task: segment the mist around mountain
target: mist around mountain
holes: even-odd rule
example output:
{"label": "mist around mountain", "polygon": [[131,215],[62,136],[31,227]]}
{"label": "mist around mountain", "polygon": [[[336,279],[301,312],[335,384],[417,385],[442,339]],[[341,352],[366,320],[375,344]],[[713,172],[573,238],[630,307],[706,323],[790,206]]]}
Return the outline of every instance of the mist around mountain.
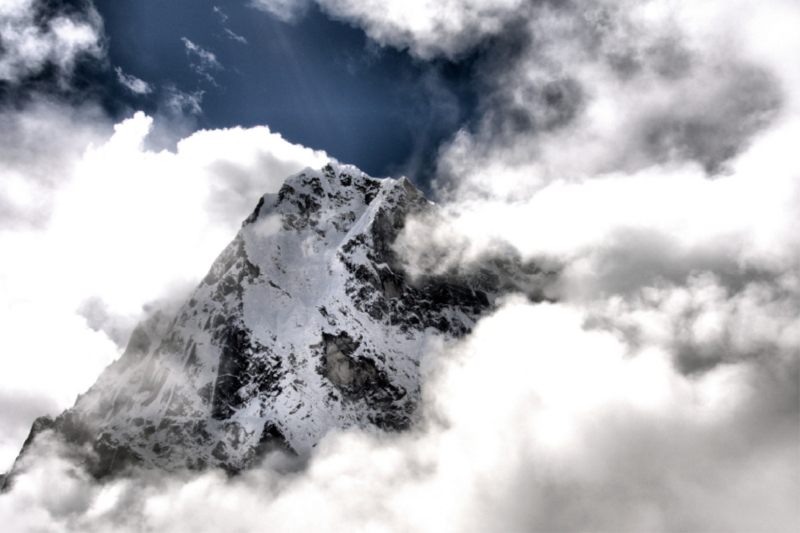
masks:
{"label": "mist around mountain", "polygon": [[[581,0],[529,2],[520,0],[386,1],[379,6],[363,0],[291,2],[261,0],[235,12],[259,9],[286,30],[304,17],[335,18],[368,42],[358,60],[388,50],[432,74],[421,81],[434,107],[423,126],[444,117],[446,127],[414,135],[429,159],[406,162],[407,179],[437,206],[430,208],[400,181],[366,179],[320,150],[291,143],[268,125],[197,131],[206,96],[198,87],[167,85],[119,67],[105,47],[104,21],[89,1],[19,0],[0,4],[0,339],[0,452],[9,470],[38,415],[47,413],[0,496],[0,521],[5,531],[255,531],[797,531],[800,527],[800,198],[796,146],[800,133],[800,8],[794,0],[682,1]],[[213,32],[174,41],[186,72],[222,98],[236,93],[221,84],[237,78],[213,43],[225,38],[231,51],[251,44],[220,4]],[[382,240],[369,228],[379,191],[416,208]],[[108,109],[108,96],[92,72],[124,91],[140,90],[164,99],[154,108]],[[369,145],[375,130],[357,126],[358,138],[330,119],[314,134],[338,136],[385,162]],[[343,193],[339,204],[316,201],[314,176],[326,197],[343,171],[366,188]],[[495,297],[482,271],[511,281]],[[463,85],[468,115],[446,87]],[[168,3],[184,23],[195,15],[181,3]],[[321,294],[326,312],[295,297]],[[270,217],[274,209],[293,220],[287,229]],[[288,175],[300,196],[279,193]],[[287,346],[267,334],[275,328],[287,332]],[[246,103],[233,98],[224,105],[247,114]],[[357,63],[329,63],[339,76]],[[257,233],[282,249],[257,247]],[[276,304],[252,314],[258,300]],[[544,273],[544,286],[523,283]],[[225,34],[219,21],[248,44]],[[241,227],[263,198],[254,220]]]}

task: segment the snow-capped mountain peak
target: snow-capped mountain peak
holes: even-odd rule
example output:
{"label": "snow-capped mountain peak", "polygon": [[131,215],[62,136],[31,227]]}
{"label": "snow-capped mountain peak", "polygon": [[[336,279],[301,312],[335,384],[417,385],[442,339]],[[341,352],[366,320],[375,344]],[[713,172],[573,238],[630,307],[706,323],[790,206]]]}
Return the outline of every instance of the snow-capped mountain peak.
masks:
{"label": "snow-capped mountain peak", "polygon": [[427,342],[433,334],[447,340],[463,336],[492,304],[499,289],[492,276],[467,280],[427,280],[411,283],[392,245],[408,217],[436,209],[407,179],[373,179],[352,166],[332,164],[320,170],[308,169],[287,179],[278,193],[264,195],[237,235],[174,317],[157,314],[136,326],[124,355],[104,371],[95,385],[55,421],[37,420],[36,433],[51,427],[69,443],[89,446],[95,451],[87,460],[94,475],[103,476],[133,463],[170,469],[218,466],[234,471],[245,468],[270,449],[306,454],[331,428],[372,427],[393,431],[405,429],[413,422],[420,395],[419,361]]}

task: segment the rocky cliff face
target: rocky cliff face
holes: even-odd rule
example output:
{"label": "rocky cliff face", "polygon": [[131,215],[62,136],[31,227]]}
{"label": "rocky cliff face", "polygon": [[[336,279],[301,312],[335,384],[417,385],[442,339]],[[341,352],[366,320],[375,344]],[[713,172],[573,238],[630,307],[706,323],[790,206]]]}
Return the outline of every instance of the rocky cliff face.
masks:
{"label": "rocky cliff face", "polygon": [[[266,194],[175,317],[156,315],[136,327],[125,352],[71,408],[54,420],[38,419],[29,439],[50,428],[66,441],[94,451],[86,459],[89,469],[99,477],[135,464],[169,469],[217,466],[234,472],[247,467],[268,451],[276,449],[302,454],[311,450],[329,429],[373,426],[392,432],[411,425],[420,396],[419,363],[426,342],[433,334],[446,340],[464,336],[502,291],[515,288],[504,283],[500,265],[466,276],[410,281],[392,246],[407,217],[436,208],[405,179],[374,179],[350,166],[328,166],[319,171],[307,170],[288,179],[278,194]],[[530,287],[546,276],[533,268],[525,272]]]}

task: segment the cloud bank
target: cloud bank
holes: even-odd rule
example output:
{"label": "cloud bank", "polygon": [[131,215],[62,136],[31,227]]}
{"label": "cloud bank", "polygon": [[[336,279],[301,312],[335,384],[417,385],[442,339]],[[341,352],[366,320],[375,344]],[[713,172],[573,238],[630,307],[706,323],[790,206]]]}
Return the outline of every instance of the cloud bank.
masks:
{"label": "cloud bank", "polygon": [[[273,455],[260,468],[231,479],[218,472],[167,474],[137,471],[124,478],[95,483],[51,440],[41,439],[11,491],[0,499],[2,521],[18,531],[337,531],[794,531],[800,527],[800,303],[800,165],[793,153],[800,130],[800,8],[788,0],[717,2],[646,1],[480,2],[386,2],[318,0],[325,11],[362,28],[380,44],[407,49],[421,60],[474,54],[481,117],[440,148],[435,188],[441,211],[435,220],[411,221],[396,246],[413,270],[423,273],[463,269],[510,251],[560,274],[547,296],[558,303],[533,304],[521,296],[510,297],[459,344],[428,346],[419,423],[410,432],[391,435],[360,431],[329,434],[312,455],[299,460]],[[23,354],[9,375],[31,377],[30,390],[63,390],[64,397],[85,388],[115,352],[120,329],[150,301],[181,292],[181,281],[201,274],[261,193],[272,189],[299,165],[319,166],[326,156],[288,143],[265,128],[202,131],[180,142],[175,153],[143,149],[150,121],[141,114],[116,126],[114,134],[85,151],[69,147],[72,177],[59,191],[44,228],[0,232],[3,248],[25,262],[4,264],[2,323],[11,325],[11,350]],[[31,347],[43,320],[53,325],[53,340]],[[57,365],[41,354],[63,352],[65,345],[76,351]],[[52,376],[25,364],[47,360]],[[62,258],[82,257],[74,266]]]}
{"label": "cloud bank", "polygon": [[[586,328],[586,313],[564,304],[532,306],[522,298],[512,298],[495,314],[482,322],[468,340],[450,348],[432,347],[424,387],[425,419],[414,431],[399,435],[371,434],[355,431],[329,435],[301,470],[287,458],[273,454],[262,467],[229,480],[221,472],[164,474],[149,471],[98,485],[51,448],[58,443],[42,441],[39,458],[0,502],[2,512],[21,530],[86,531],[219,531],[375,530],[386,531],[568,531],[575,530],[708,531],[790,531],[797,525],[796,360],[764,366],[753,364],[719,367],[691,379],[673,369],[668,348],[647,339],[636,351],[613,331]],[[41,486],[46,477],[59,488],[58,498]]]}

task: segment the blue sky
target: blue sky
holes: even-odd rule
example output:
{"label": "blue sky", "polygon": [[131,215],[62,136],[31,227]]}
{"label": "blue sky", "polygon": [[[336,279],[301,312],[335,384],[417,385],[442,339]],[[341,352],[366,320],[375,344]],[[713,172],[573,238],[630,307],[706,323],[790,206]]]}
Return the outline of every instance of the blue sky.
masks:
{"label": "blue sky", "polygon": [[[215,128],[267,125],[291,142],[327,151],[333,157],[356,165],[372,175],[407,175],[424,185],[432,176],[436,149],[441,142],[469,123],[475,112],[476,98],[469,70],[475,55],[453,60],[444,57],[429,62],[411,56],[407,50],[379,46],[357,27],[325,15],[313,4],[294,20],[286,21],[238,1],[179,1],[166,3],[147,0],[99,1],[94,3],[104,22],[110,68],[96,77],[106,87],[109,108],[120,118],[133,109],[164,111],[165,92],[176,89],[199,97],[200,112],[193,116],[190,128]],[[117,82],[116,70],[146,82],[151,91],[137,95]]]}

